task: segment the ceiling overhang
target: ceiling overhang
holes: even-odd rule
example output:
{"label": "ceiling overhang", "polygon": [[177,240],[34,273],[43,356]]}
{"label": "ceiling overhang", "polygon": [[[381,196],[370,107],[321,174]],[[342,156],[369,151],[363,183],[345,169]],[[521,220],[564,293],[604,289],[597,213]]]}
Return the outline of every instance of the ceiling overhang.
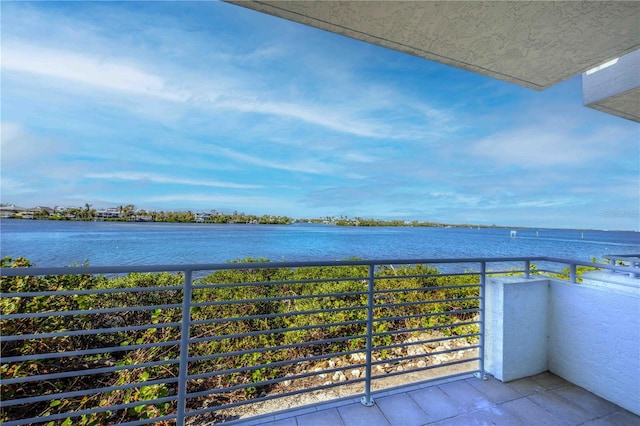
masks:
{"label": "ceiling overhang", "polygon": [[630,1],[486,1],[275,1],[227,0],[231,3],[371,43],[537,90],[546,88],[634,50],[640,48],[640,2]]}
{"label": "ceiling overhang", "polygon": [[583,103],[588,107],[634,121],[640,122],[640,49],[599,67],[584,74],[582,78],[583,84]]}

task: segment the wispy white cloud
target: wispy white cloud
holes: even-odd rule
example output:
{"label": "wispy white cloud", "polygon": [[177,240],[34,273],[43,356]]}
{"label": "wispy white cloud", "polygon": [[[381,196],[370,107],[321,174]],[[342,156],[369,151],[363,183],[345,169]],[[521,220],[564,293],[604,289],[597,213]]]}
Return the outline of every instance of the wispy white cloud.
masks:
{"label": "wispy white cloud", "polygon": [[130,172],[114,172],[110,173],[90,173],[85,176],[90,179],[98,179],[110,181],[134,181],[177,185],[198,186],[238,189],[254,189],[261,188],[261,185],[249,184],[241,184],[230,182],[224,182],[206,179],[195,179],[181,178],[170,176],[166,176],[152,173]]}
{"label": "wispy white cloud", "polygon": [[271,196],[250,196],[228,195],[220,195],[197,193],[184,193],[165,194],[160,196],[151,196],[141,198],[141,202],[148,204],[173,205],[176,206],[194,206],[198,208],[233,208],[238,210],[248,208],[259,210],[258,213],[266,213],[283,209],[290,209],[296,206],[289,199]]}
{"label": "wispy white cloud", "polygon": [[369,123],[353,119],[335,112],[336,111],[325,107],[321,107],[294,102],[285,102],[270,100],[257,100],[236,98],[214,103],[215,108],[232,109],[238,111],[280,116],[300,120],[310,124],[318,125],[336,131],[366,137],[379,137],[378,126],[374,123]]}
{"label": "wispy white cloud", "polygon": [[[46,78],[63,80],[71,84],[65,87],[70,92],[91,88],[103,91],[113,91],[122,95],[143,96],[205,111],[230,111],[280,117],[298,121],[341,133],[369,138],[406,139],[417,139],[442,132],[450,132],[451,116],[447,110],[434,107],[399,94],[389,87],[377,89],[389,94],[384,98],[353,86],[346,88],[341,100],[329,104],[316,102],[302,95],[286,99],[267,84],[273,77],[267,75],[262,84],[238,79],[224,73],[229,66],[204,70],[184,67],[179,64],[151,65],[147,59],[117,56],[107,53],[94,53],[51,47],[42,42],[16,39],[3,40],[3,59],[1,66],[4,72],[24,73]],[[126,108],[145,114],[146,109],[124,103]],[[422,117],[422,122],[417,123],[412,120],[417,116]],[[238,66],[244,61],[239,59]]]}
{"label": "wispy white cloud", "polygon": [[183,101],[188,98],[187,94],[168,90],[165,80],[158,75],[145,71],[134,65],[125,62],[88,54],[80,54],[73,52],[47,48],[21,43],[16,44],[4,43],[2,53],[3,58],[1,66],[4,71],[22,72],[50,78],[63,79],[75,84],[83,84],[109,90],[115,90],[136,95],[143,95],[176,101]]}
{"label": "wispy white cloud", "polygon": [[235,151],[228,148],[219,147],[213,151],[223,156],[245,164],[267,168],[287,171],[292,172],[299,172],[313,174],[328,174],[335,173],[334,166],[311,159],[294,161],[296,163],[288,163],[271,160],[265,157],[260,157]]}
{"label": "wispy white cloud", "polygon": [[529,201],[520,201],[515,203],[510,207],[524,208],[533,207],[538,208],[545,207],[555,207],[575,205],[580,204],[584,204],[584,202],[576,202],[576,200],[568,198],[563,199],[545,199]]}

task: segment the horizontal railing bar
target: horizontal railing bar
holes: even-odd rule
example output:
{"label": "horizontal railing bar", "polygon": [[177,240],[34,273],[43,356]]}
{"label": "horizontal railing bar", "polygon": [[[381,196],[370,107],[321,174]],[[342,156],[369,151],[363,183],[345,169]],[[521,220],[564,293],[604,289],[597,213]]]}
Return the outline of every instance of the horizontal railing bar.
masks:
{"label": "horizontal railing bar", "polygon": [[[453,362],[417,368],[405,371],[401,371],[391,372],[383,374],[372,374],[371,380],[381,379],[394,376],[406,374],[416,373],[422,371],[431,370],[440,368],[449,367],[455,365],[468,363],[481,360],[479,357],[471,358],[470,359],[454,361]],[[463,374],[467,374],[470,372],[465,372]]]}
{"label": "horizontal railing bar", "polygon": [[217,341],[235,338],[240,338],[252,336],[257,336],[267,334],[272,334],[315,329],[321,329],[339,326],[361,324],[365,324],[367,320],[352,320],[354,321],[349,321],[334,323],[324,323],[315,325],[311,325],[294,327],[263,330],[234,334],[227,334],[190,339],[190,343],[196,343],[213,341]]}
{"label": "horizontal railing bar", "polygon": [[426,278],[451,277],[449,276],[476,276],[480,274],[480,272],[470,271],[464,272],[445,272],[434,274],[426,274],[404,275],[375,275],[376,280],[386,280],[403,279]]}
{"label": "horizontal railing bar", "polygon": [[614,271],[630,273],[637,273],[637,268],[622,266],[616,266],[577,260],[572,260],[543,256],[534,257],[456,258],[395,259],[350,260],[334,261],[309,261],[237,263],[209,264],[182,264],[143,266],[132,265],[128,266],[109,266],[65,267],[38,267],[4,268],[0,269],[0,276],[12,277],[19,276],[74,275],[113,273],[148,272],[172,272],[229,270],[295,268],[332,266],[407,265],[430,264],[491,263],[529,261],[535,262],[542,261],[569,265],[573,264],[579,266],[591,266]]}
{"label": "horizontal railing bar", "polygon": [[327,293],[314,295],[284,296],[259,298],[245,299],[222,300],[218,301],[193,303],[191,307],[200,307],[226,305],[260,303],[265,302],[289,300],[298,300],[335,297],[340,298],[349,296],[366,295],[367,291],[361,291],[359,292]]}
{"label": "horizontal railing bar", "polygon": [[[309,371],[292,376],[286,376],[270,379],[270,380],[274,382],[269,384],[274,384],[290,380],[295,380],[315,376],[322,374],[328,374],[357,368],[364,367],[364,364],[358,364],[356,365],[350,365],[325,369],[321,371]],[[213,377],[225,374],[232,374],[231,370],[227,370],[231,373],[224,372],[220,372],[220,374],[204,373],[197,375],[199,377],[189,376],[187,380],[194,380],[201,378]],[[257,369],[266,368],[263,363],[259,368],[252,368],[257,366],[255,366],[233,369],[234,370],[241,370],[238,372],[248,371],[252,371]],[[248,387],[257,386],[261,386],[261,384],[257,382],[243,383]],[[225,392],[228,388],[220,387],[220,393]],[[269,366],[273,364],[267,364],[266,366]]]}
{"label": "horizontal railing bar", "polygon": [[123,308],[108,308],[93,310],[86,310],[60,311],[25,314],[15,314],[1,315],[0,318],[2,320],[25,319],[32,318],[42,318],[79,315],[91,315],[107,313],[116,313],[136,311],[149,311],[159,309],[181,309],[182,304],[170,304],[168,305],[136,306],[134,306]]}
{"label": "horizontal railing bar", "polygon": [[216,406],[187,412],[186,416],[190,417],[203,414],[253,403],[266,401],[274,399],[292,396],[304,393],[314,392],[315,391],[352,384],[364,381],[364,377],[343,382],[339,382],[318,386],[291,391],[275,395],[269,395],[264,397],[260,397],[248,400],[240,401],[234,403]]}
{"label": "horizontal railing bar", "polygon": [[209,359],[215,359],[225,357],[237,356],[252,353],[260,353],[277,350],[294,348],[308,346],[319,345],[329,343],[334,343],[347,340],[366,339],[366,334],[363,335],[358,335],[346,336],[316,341],[302,342],[271,347],[248,349],[249,350],[236,351],[218,354],[213,354],[193,357],[189,357],[189,362],[191,362]]}
{"label": "horizontal railing bar", "polygon": [[459,348],[421,354],[403,356],[384,360],[372,362],[372,366],[378,365],[382,365],[390,363],[396,364],[403,361],[409,361],[415,359],[424,359],[439,355],[456,352],[460,352],[468,350],[480,349],[480,345],[476,345],[463,348]]}
{"label": "horizontal railing bar", "polygon": [[568,277],[569,276],[569,272],[564,272],[560,270],[541,269],[537,269],[539,270],[534,271],[539,273],[556,274],[566,276]]}
{"label": "horizontal railing bar", "polygon": [[[100,332],[110,332],[129,331],[124,327],[111,329],[81,330],[89,333],[62,332],[38,334],[9,336],[3,336],[4,341],[24,340],[34,338],[43,338],[81,334],[97,334]],[[130,329],[141,329],[178,327],[181,323],[169,323],[165,324],[154,324],[146,326],[134,326]],[[329,310],[318,310],[316,311],[287,312],[287,316],[298,315],[306,315],[310,313],[316,313],[329,312]],[[326,323],[316,326],[305,326],[309,328],[326,328],[335,325],[348,325],[348,323]],[[457,313],[466,313],[471,311],[465,310],[462,311],[435,312],[427,315],[451,315]],[[428,314],[421,315],[397,317],[390,317],[389,321],[400,319],[417,318]],[[289,329],[264,330],[255,333],[264,334],[263,332],[293,331],[301,328]],[[262,318],[242,317],[238,317],[229,319],[236,321],[254,319],[260,319]],[[225,335],[224,337],[209,339],[210,340],[220,340],[224,338],[239,337],[245,337],[241,335]],[[206,324],[213,320],[202,320],[200,321],[194,321],[193,324]],[[449,301],[467,300],[465,299],[443,299],[444,302]],[[350,323],[362,323],[367,322],[364,320],[349,322]],[[196,342],[208,339],[206,338],[190,340]],[[154,345],[149,346],[136,346],[135,349],[146,347],[153,347]],[[375,318],[376,323],[386,318]],[[337,308],[341,310],[352,310],[352,308]],[[384,305],[375,305],[376,308],[386,306]],[[131,350],[124,346],[122,350]],[[422,303],[426,304],[428,302],[411,302],[414,303]],[[223,322],[222,320],[216,319],[215,322]],[[421,329],[406,330],[409,331],[416,331]],[[404,306],[397,303],[396,306]],[[469,300],[474,300],[478,298],[472,298]],[[361,310],[365,307],[359,307]]]}
{"label": "horizontal railing bar", "polygon": [[[405,342],[401,343],[397,343],[388,345],[377,346],[373,346],[372,350],[381,351],[386,349],[390,349],[399,348],[410,346],[415,346],[424,343],[420,342]],[[449,340],[457,340],[469,337],[473,337],[480,336],[480,333],[473,333],[464,335],[456,336],[452,336],[448,338],[444,339],[438,339],[432,341],[434,342]],[[438,352],[430,352],[429,355],[436,355],[440,353],[444,353],[456,351],[465,350],[466,348],[457,348],[446,351]]]}
{"label": "horizontal railing bar", "polygon": [[[231,270],[260,269],[298,268],[307,267],[340,266],[398,265],[403,264],[413,265],[418,264],[432,264],[490,262],[537,260],[550,260],[545,257],[516,257],[512,258],[470,258],[428,259],[400,259],[321,261],[301,261],[229,263],[205,264],[182,264],[142,266],[133,265],[125,266],[95,266],[63,267],[34,267],[12,268],[2,268],[0,275],[9,277],[14,276],[75,275],[114,273],[147,272],[170,272]],[[29,271],[25,275],[24,271]]]}
{"label": "horizontal railing bar", "polygon": [[374,295],[384,294],[390,294],[406,292],[422,292],[442,290],[451,289],[474,288],[480,288],[480,283],[475,284],[467,284],[451,286],[434,286],[420,287],[393,289],[375,290]]}
{"label": "horizontal railing bar", "polygon": [[6,357],[1,358],[3,363],[28,361],[42,359],[63,358],[73,356],[81,356],[108,353],[121,352],[158,347],[173,346],[179,346],[181,341],[167,341],[165,342],[158,342],[152,343],[100,348],[74,351],[68,351],[53,353],[46,353],[22,356]]}
{"label": "horizontal railing bar", "polygon": [[413,315],[405,315],[401,316],[389,317],[374,318],[373,322],[383,322],[399,320],[406,319],[418,318],[435,316],[448,315],[446,316],[456,315],[464,313],[470,313],[479,312],[481,308],[472,308],[474,309],[469,309],[452,311],[432,313],[419,314]]}
{"label": "horizontal railing bar", "polygon": [[137,382],[120,385],[98,388],[68,392],[49,394],[34,397],[30,397],[11,400],[3,400],[2,405],[3,407],[27,404],[47,401],[59,399],[64,399],[101,393],[125,390],[135,388],[159,384],[177,383],[179,378],[168,378],[151,380],[144,382]]}
{"label": "horizontal railing bar", "polygon": [[[210,389],[208,390],[190,393],[187,394],[187,399],[209,395],[213,395],[240,390],[252,387],[256,387],[270,385],[278,383],[287,379],[288,378],[275,378],[277,379],[262,380],[264,381],[245,383],[223,388]],[[321,374],[321,372],[308,372],[300,375],[300,378],[303,378]],[[363,378],[357,379],[348,380],[352,383],[356,383],[365,379]],[[338,370],[345,370],[350,367],[346,367]],[[342,383],[348,382],[346,381]]]}
{"label": "horizontal railing bar", "polygon": [[159,417],[156,417],[134,421],[123,423],[118,423],[118,426],[134,426],[162,422],[170,420],[174,420],[178,417],[175,413],[170,415],[167,415]]}
{"label": "horizontal railing bar", "polygon": [[507,277],[510,276],[520,276],[526,272],[524,269],[516,269],[514,270],[507,270],[487,271],[486,270],[485,275],[498,275]]}
{"label": "horizontal railing bar", "polygon": [[309,315],[321,313],[330,313],[350,311],[367,309],[367,306],[357,306],[353,307],[333,308],[302,311],[293,311],[284,313],[272,314],[264,314],[241,317],[231,317],[192,321],[191,324],[194,325],[220,323],[251,320],[258,319],[265,319],[305,315]]}
{"label": "horizontal railing bar", "polygon": [[3,293],[1,298],[20,297],[20,298],[37,297],[65,296],[102,294],[125,293],[153,292],[156,291],[182,291],[183,288],[178,286],[164,287],[147,287],[125,288],[96,289],[86,290],[52,290],[36,292]]}
{"label": "horizontal railing bar", "polygon": [[27,340],[28,339],[39,339],[61,337],[85,335],[107,334],[110,333],[135,331],[139,330],[156,329],[174,327],[179,327],[182,323],[164,323],[160,324],[148,324],[136,326],[119,327],[87,330],[74,330],[45,333],[23,334],[8,336],[3,336],[3,341]]}
{"label": "horizontal railing bar", "polygon": [[475,297],[460,298],[448,299],[428,300],[412,302],[395,303],[383,304],[374,304],[374,309],[383,308],[399,307],[408,306],[424,305],[428,305],[436,303],[444,303],[460,301],[465,301],[480,300],[479,296],[473,296]]}
{"label": "horizontal railing bar", "polygon": [[267,269],[333,266],[358,266],[381,265],[400,265],[464,263],[520,261],[541,261],[545,260],[565,263],[570,261],[546,257],[509,257],[505,258],[447,258],[441,259],[437,258],[421,259],[400,259],[321,261],[301,261],[229,263],[205,264],[181,264],[142,266],[133,265],[125,266],[107,266],[51,267],[3,268],[2,275],[9,276],[24,275],[16,270],[31,270],[30,276],[55,275],[75,275],[113,273],[144,272],[179,272],[188,270],[193,271],[211,271],[236,269],[240,270],[249,269]]}
{"label": "horizontal railing bar", "polygon": [[[373,333],[373,336],[381,336],[397,334],[405,334],[423,331],[454,327],[463,326],[467,325],[480,324],[480,321],[471,321],[469,322],[453,323],[435,326],[421,327],[419,328],[405,329],[393,331],[387,331],[383,332]],[[432,340],[424,341],[425,342],[429,342]]]}
{"label": "horizontal railing bar", "polygon": [[57,420],[73,417],[77,417],[111,410],[116,411],[131,408],[142,405],[154,405],[175,400],[177,397],[165,397],[152,400],[139,401],[135,402],[103,407],[97,407],[90,409],[54,414],[49,415],[45,417],[38,417],[18,420],[16,421],[4,422],[2,426],[15,426],[32,423]]}
{"label": "horizontal railing bar", "polygon": [[137,364],[118,365],[111,367],[107,367],[81,370],[77,370],[60,373],[54,373],[8,379],[4,379],[0,380],[1,384],[5,385],[21,383],[44,380],[50,380],[71,377],[80,376],[78,375],[87,376],[111,373],[124,370],[132,370],[140,368],[154,367],[154,366],[175,364],[179,363],[179,360],[163,360],[161,361],[154,361]]}
{"label": "horizontal railing bar", "polygon": [[[216,371],[205,373],[201,373],[188,376],[187,380],[192,380],[218,376],[226,374],[230,374],[238,372],[258,370],[262,368],[273,367],[277,367],[287,365],[300,363],[301,361],[308,362],[323,359],[327,359],[350,355],[352,354],[365,352],[363,348],[349,351],[325,354],[308,357],[272,362],[268,364],[262,364],[251,366]],[[319,374],[325,372],[325,370],[315,373]],[[288,376],[284,379],[291,378],[295,376]]]}
{"label": "horizontal railing bar", "polygon": [[291,284],[309,284],[333,282],[358,281],[366,280],[368,277],[344,277],[340,278],[336,277],[337,278],[322,278],[314,279],[292,280],[268,281],[245,282],[237,283],[230,283],[232,282],[217,284],[194,284],[192,288],[195,290],[242,287],[263,286],[273,286]]}

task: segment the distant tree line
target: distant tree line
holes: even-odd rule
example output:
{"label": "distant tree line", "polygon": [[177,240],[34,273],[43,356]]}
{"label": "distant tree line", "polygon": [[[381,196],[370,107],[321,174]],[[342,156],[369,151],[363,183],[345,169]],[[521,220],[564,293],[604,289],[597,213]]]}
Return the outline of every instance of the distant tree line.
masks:
{"label": "distant tree line", "polygon": [[84,207],[57,207],[53,208],[43,207],[28,209],[21,209],[5,216],[18,219],[36,219],[59,220],[91,221],[170,222],[189,223],[193,222],[206,223],[270,224],[292,224],[295,220],[287,216],[267,215],[255,215],[236,212],[230,213],[225,213],[214,210],[207,212],[177,211],[161,211],[137,209],[131,204],[108,208],[96,209],[90,203],[85,203]]}
{"label": "distant tree line", "polygon": [[46,207],[38,207],[21,211],[8,216],[6,212],[2,217],[9,217],[27,219],[73,220],[90,221],[125,221],[148,222],[196,223],[239,224],[291,224],[296,222],[342,226],[352,226],[375,227],[387,226],[398,227],[460,227],[503,228],[503,226],[494,225],[447,224],[429,221],[405,220],[385,220],[359,217],[351,218],[344,216],[337,217],[331,216],[316,218],[294,219],[288,216],[247,214],[236,211],[232,213],[226,213],[213,210],[206,212],[200,211],[194,212],[190,210],[184,211],[161,211],[137,209],[131,204],[108,208],[98,209],[85,202],[84,207],[57,207],[53,209]]}

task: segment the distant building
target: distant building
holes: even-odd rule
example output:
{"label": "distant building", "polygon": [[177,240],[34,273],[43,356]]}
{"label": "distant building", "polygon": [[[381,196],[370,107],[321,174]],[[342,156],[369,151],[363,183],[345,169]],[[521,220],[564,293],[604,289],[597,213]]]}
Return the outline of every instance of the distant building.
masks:
{"label": "distant building", "polygon": [[113,207],[115,208],[111,208],[101,209],[96,210],[96,218],[108,219],[121,218],[121,210],[118,208]]}
{"label": "distant building", "polygon": [[207,221],[209,221],[211,218],[211,214],[202,212],[198,212],[196,213],[195,214],[195,221],[201,223]]}
{"label": "distant building", "polygon": [[8,205],[4,205],[0,206],[0,218],[10,218],[14,216],[27,210],[27,209],[20,207],[17,206],[13,204],[6,204]]}
{"label": "distant building", "polygon": [[29,210],[37,213],[38,214],[42,216],[50,216],[54,214],[55,210],[52,208],[44,206],[37,206],[31,209]]}

